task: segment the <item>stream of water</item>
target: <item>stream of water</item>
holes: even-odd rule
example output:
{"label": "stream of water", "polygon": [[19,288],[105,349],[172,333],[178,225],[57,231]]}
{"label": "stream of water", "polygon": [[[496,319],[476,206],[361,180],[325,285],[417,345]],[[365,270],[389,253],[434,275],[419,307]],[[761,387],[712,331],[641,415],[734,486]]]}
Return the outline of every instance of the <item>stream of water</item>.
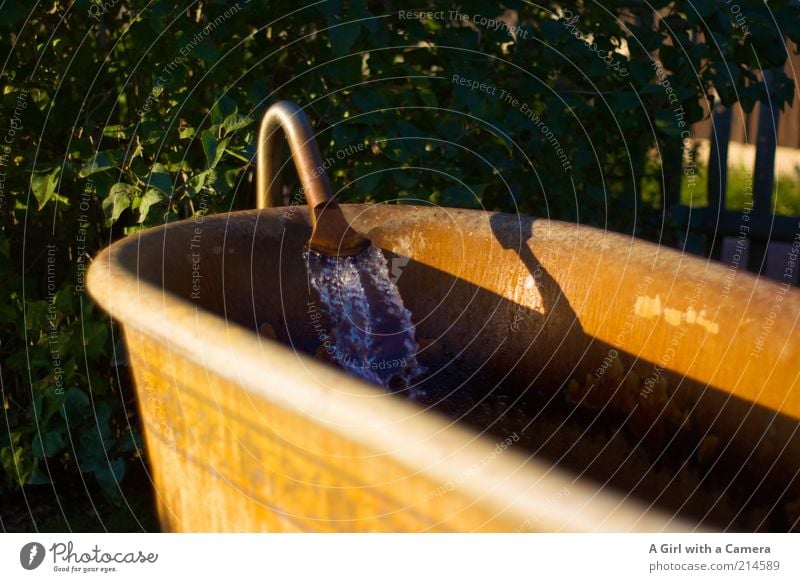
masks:
{"label": "stream of water", "polygon": [[410,312],[405,307],[396,285],[390,278],[387,262],[380,249],[370,246],[367,250],[351,257],[330,257],[311,251],[306,252],[305,257],[311,285],[317,292],[330,320],[330,334],[335,340],[331,356],[341,367],[366,380],[393,390],[400,390],[408,387],[424,370],[417,360],[418,345]]}

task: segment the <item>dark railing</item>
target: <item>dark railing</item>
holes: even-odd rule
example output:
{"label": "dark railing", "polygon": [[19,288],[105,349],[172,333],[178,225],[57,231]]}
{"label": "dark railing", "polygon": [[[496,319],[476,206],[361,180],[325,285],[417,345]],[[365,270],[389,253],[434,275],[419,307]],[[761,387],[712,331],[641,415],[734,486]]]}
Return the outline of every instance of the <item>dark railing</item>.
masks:
{"label": "dark railing", "polygon": [[[711,118],[711,139],[708,163],[708,206],[700,208],[680,204],[678,200],[667,201],[673,219],[680,227],[679,237],[685,249],[782,281],[797,284],[800,266],[790,263],[799,259],[797,251],[800,246],[800,217],[779,216],[773,213],[773,192],[775,181],[775,163],[781,110],[769,100],[760,106],[756,140],[755,162],[752,179],[748,181],[744,208],[740,211],[726,210],[726,197],[728,178],[728,146],[731,135],[732,109],[716,103]],[[772,94],[773,71],[764,71],[764,80],[768,96]],[[745,143],[750,140],[745,132]]]}

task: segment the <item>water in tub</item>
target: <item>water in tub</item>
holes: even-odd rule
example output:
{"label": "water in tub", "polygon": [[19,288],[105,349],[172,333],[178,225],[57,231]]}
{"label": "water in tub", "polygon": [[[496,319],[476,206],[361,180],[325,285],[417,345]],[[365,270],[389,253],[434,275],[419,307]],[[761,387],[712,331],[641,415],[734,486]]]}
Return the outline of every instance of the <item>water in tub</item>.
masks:
{"label": "water in tub", "polygon": [[405,307],[397,287],[389,276],[387,261],[379,249],[371,246],[357,255],[346,257],[332,257],[309,251],[305,253],[310,283],[317,292],[330,319],[334,341],[327,349],[327,357],[348,371],[368,381],[395,390],[407,388],[424,370],[417,360],[418,345],[410,312]]}

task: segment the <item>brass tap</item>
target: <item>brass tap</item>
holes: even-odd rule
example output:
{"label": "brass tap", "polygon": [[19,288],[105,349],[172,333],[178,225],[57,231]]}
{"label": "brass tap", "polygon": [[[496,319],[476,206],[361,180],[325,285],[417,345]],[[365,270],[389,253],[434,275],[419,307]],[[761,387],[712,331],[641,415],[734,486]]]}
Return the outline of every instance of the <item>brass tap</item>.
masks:
{"label": "brass tap", "polygon": [[278,129],[282,129],[289,143],[290,149],[308,205],[311,219],[312,233],[308,244],[310,249],[329,256],[349,256],[357,254],[367,248],[370,242],[353,230],[345,218],[340,208],[332,198],[332,191],[314,135],[311,125],[306,115],[298,105],[289,101],[280,101],[271,106],[263,116],[258,134],[256,167],[256,204],[259,209],[282,205],[282,185],[277,173],[281,166],[282,146],[281,133]]}

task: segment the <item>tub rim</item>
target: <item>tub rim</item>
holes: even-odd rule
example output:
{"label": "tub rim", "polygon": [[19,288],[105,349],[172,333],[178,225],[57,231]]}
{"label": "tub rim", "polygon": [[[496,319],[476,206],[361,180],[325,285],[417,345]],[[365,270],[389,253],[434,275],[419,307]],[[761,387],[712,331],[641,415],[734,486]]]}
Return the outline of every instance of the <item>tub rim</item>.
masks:
{"label": "tub rim", "polygon": [[[405,467],[444,484],[452,481],[454,475],[464,475],[494,450],[499,440],[431,414],[419,414],[420,407],[398,398],[374,398],[376,387],[243,327],[138,277],[138,253],[155,243],[159,249],[167,230],[194,220],[188,219],[148,229],[120,240],[100,252],[88,269],[86,286],[95,302],[123,326],[127,337],[133,332],[148,336],[183,357],[238,385],[253,397],[259,397],[336,432],[379,454],[386,454]],[[540,531],[595,531],[598,524],[603,526],[599,531],[639,532],[702,531],[699,525],[583,480],[575,484],[567,471],[508,448],[479,472],[472,472],[471,478],[458,483],[459,490],[498,513],[535,519]],[[257,214],[260,220],[276,219],[287,207],[278,207],[262,210],[246,210],[203,217],[204,228]],[[119,256],[136,246],[136,264],[127,264]],[[400,208],[407,212],[409,206],[372,206],[388,216]],[[426,447],[397,447],[411,436]],[[307,218],[306,207],[294,207],[294,211]],[[370,205],[341,205],[357,211]],[[458,210],[462,213],[486,214],[482,211]],[[581,230],[597,230],[581,225],[570,225]],[[294,385],[292,390],[280,390],[280,385]],[[233,357],[238,358],[236,367],[229,365]],[[569,496],[558,495],[566,486]],[[265,367],[271,372],[265,382]],[[302,368],[297,365],[298,357],[304,362]],[[541,222],[561,222],[536,218]],[[380,425],[381,431],[368,430]]]}

